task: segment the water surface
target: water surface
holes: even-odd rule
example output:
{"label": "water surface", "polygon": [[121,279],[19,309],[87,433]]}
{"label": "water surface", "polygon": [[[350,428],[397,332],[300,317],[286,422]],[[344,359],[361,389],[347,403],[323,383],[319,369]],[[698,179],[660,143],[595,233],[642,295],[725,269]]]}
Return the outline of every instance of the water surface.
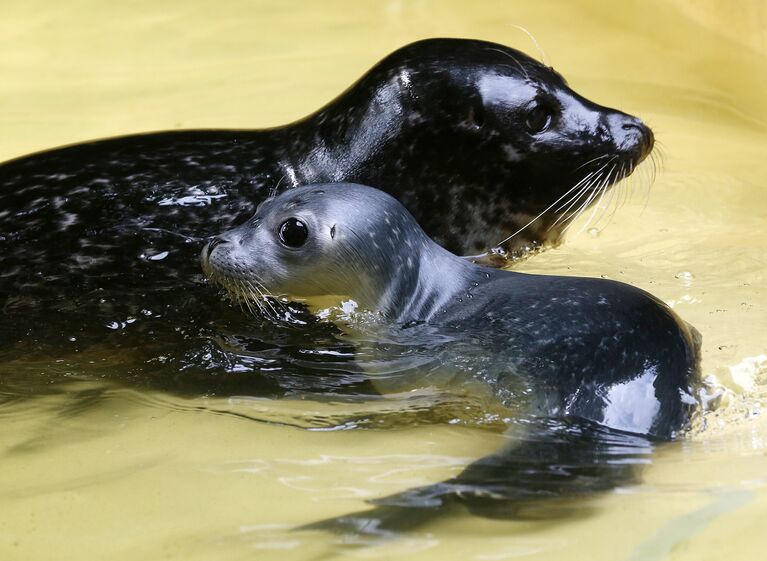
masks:
{"label": "water surface", "polygon": [[[607,225],[607,213],[586,214],[572,229],[565,244],[522,263],[518,270],[609,277],[644,287],[668,302],[703,334],[703,372],[710,379],[713,412],[698,418],[690,435],[656,452],[640,483],[583,501],[577,515],[563,520],[495,521],[458,513],[380,544],[340,544],[338,536],[288,531],[295,526],[363,508],[365,500],[444,479],[503,444],[501,413],[481,393],[472,398],[427,387],[377,400],[347,399],[355,375],[341,366],[326,370],[340,385],[336,396],[313,392],[292,369],[317,365],[318,359],[299,352],[284,364],[253,363],[258,391],[202,383],[183,395],[172,377],[164,384],[123,384],[136,357],[107,348],[89,348],[86,361],[72,353],[58,362],[30,356],[0,365],[0,554],[3,559],[306,559],[347,557],[500,560],[505,559],[678,560],[762,558],[767,514],[767,423],[760,411],[767,388],[767,298],[764,275],[767,258],[767,49],[764,5],[752,1],[727,10],[713,2],[574,2],[298,2],[194,1],[103,3],[85,0],[54,3],[40,0],[0,7],[0,160],[70,142],[130,132],[181,127],[260,127],[280,124],[304,115],[331,99],[386,53],[410,41],[428,36],[462,36],[498,41],[536,54],[536,46],[515,24],[530,29],[552,64],[586,97],[642,116],[654,127],[666,161],[648,197],[646,182],[636,181],[615,192],[623,203]],[[324,342],[334,364],[345,351],[329,333]]]}

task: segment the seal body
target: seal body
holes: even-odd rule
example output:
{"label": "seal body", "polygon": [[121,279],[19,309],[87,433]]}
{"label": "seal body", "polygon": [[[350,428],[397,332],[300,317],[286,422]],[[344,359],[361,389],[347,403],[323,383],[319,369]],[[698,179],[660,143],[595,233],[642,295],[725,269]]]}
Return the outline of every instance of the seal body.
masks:
{"label": "seal body", "polygon": [[[205,274],[239,298],[275,302],[269,306],[258,304],[268,316],[279,317],[279,297],[325,306],[328,297],[375,313],[388,327],[381,339],[404,342],[416,355],[436,358],[424,368],[430,380],[439,369],[486,384],[513,414],[508,446],[473,463],[455,478],[373,501],[374,508],[303,527],[383,536],[414,528],[459,503],[475,513],[493,517],[521,517],[529,501],[585,495],[635,483],[637,468],[647,463],[656,442],[670,439],[685,428],[694,405],[693,388],[699,363],[697,335],[657,298],[635,287],[611,280],[525,274],[483,267],[459,258],[431,241],[402,205],[381,191],[357,184],[298,187],[262,204],[252,218],[239,227],[218,236],[203,249],[201,258]],[[375,360],[385,363],[385,352]],[[372,356],[367,347],[361,356]]]}
{"label": "seal body", "polygon": [[537,416],[578,418],[623,431],[666,439],[683,427],[693,401],[689,387],[698,365],[695,337],[665,304],[640,289],[612,280],[523,274],[478,266],[456,256],[432,242],[400,203],[381,191],[347,183],[337,186],[311,186],[294,189],[262,204],[252,219],[215,239],[202,252],[203,267],[209,277],[240,296],[278,295],[307,302],[330,295],[354,301],[360,309],[377,311],[386,321],[416,331],[419,324],[437,329],[454,341],[470,341],[493,359],[478,361],[474,373],[494,386],[501,396],[519,380],[536,389],[531,411]]}

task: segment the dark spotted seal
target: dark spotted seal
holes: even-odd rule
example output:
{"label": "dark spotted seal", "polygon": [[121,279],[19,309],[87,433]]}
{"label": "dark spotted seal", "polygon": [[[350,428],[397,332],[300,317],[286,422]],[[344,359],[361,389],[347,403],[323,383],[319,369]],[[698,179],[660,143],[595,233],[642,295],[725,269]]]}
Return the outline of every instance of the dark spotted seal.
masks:
{"label": "dark spotted seal", "polygon": [[636,118],[591,103],[571,90],[559,74],[509,47],[475,40],[429,39],[403,47],[381,61],[337,99],[300,122],[269,130],[169,131],[90,142],[28,156],[0,165],[0,307],[6,320],[0,323],[0,339],[46,346],[54,342],[104,337],[114,325],[127,324],[133,332],[145,327],[155,340],[166,328],[146,323],[159,315],[171,331],[180,324],[189,332],[211,320],[207,299],[196,276],[195,260],[207,236],[220,232],[248,216],[268,194],[307,182],[354,181],[378,186],[401,200],[433,238],[458,254],[475,254],[501,241],[541,212],[544,216],[514,241],[553,241],[566,218],[598,198],[609,185],[631,172],[652,148],[653,134]]}
{"label": "dark spotted seal", "polygon": [[169,249],[173,270],[181,272],[182,262],[175,260],[168,232],[199,239],[225,229],[252,211],[271,191],[309,183],[349,181],[374,185],[399,199],[435,241],[459,254],[475,254],[497,244],[543,212],[532,228],[519,234],[513,242],[550,241],[558,238],[563,221],[548,229],[559,218],[593,202],[605,188],[631,173],[653,148],[653,133],[637,118],[592,103],[569,88],[563,76],[518,51],[498,44],[464,39],[432,39],[415,42],[390,54],[329,105],[294,124],[267,130],[205,130],[150,133],[79,144],[12,160],[0,166],[0,237],[4,259],[24,264],[56,262],[59,273],[71,274],[65,267],[87,270],[93,275],[112,274],[123,254],[131,265],[143,267],[134,259],[156,245],[158,253]]}
{"label": "dark spotted seal", "polygon": [[[685,426],[694,401],[690,387],[698,368],[697,342],[693,332],[662,302],[638,288],[612,280],[525,274],[483,267],[456,256],[432,242],[399,202],[377,189],[351,184],[298,187],[262,204],[250,221],[213,239],[201,253],[205,274],[240,298],[250,299],[271,314],[281,302],[264,294],[326,306],[329,298],[375,313],[411,340],[436,331],[456,350],[441,354],[445,367],[459,370],[492,386],[502,401],[517,410],[537,426],[553,423],[556,429],[542,431],[557,438],[535,437],[521,461],[519,454],[482,461],[452,483],[406,493],[384,503],[389,506],[436,507],[448,496],[508,496],[508,484],[541,485],[530,479],[533,458],[573,463],[571,485],[590,488],[582,463],[599,452],[609,470],[622,445],[633,449],[654,439],[668,439]],[[566,477],[552,481],[550,470],[540,469],[548,489],[562,485]],[[481,485],[484,476],[493,487],[474,494],[474,486]],[[593,489],[605,483],[591,471]],[[522,478],[509,482],[508,474]]]}

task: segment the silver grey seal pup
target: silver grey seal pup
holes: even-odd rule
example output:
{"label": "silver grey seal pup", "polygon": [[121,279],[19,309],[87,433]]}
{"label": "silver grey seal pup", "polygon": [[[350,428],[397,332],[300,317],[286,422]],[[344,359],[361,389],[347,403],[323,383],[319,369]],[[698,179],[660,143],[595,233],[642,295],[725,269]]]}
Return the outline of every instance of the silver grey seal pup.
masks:
{"label": "silver grey seal pup", "polygon": [[[208,277],[239,297],[265,299],[257,304],[273,314],[280,301],[269,304],[268,294],[325,306],[329,297],[338,302],[354,302],[359,310],[369,310],[410,338],[437,331],[458,348],[453,358],[468,374],[492,386],[499,397],[513,407],[515,399],[527,400],[526,416],[538,435],[524,446],[478,461],[456,479],[378,501],[379,509],[395,508],[402,521],[401,509],[435,508],[458,498],[476,508],[487,499],[496,506],[541,490],[555,494],[565,489],[604,489],[625,480],[624,466],[616,467],[615,454],[650,446],[653,441],[670,439],[685,427],[695,402],[692,388],[699,366],[697,335],[662,302],[638,288],[612,280],[526,274],[483,267],[456,256],[433,242],[398,201],[380,190],[353,184],[302,186],[264,202],[248,222],[215,238],[202,250],[202,266]],[[377,514],[366,513],[332,521],[356,527],[358,521]],[[543,466],[536,472],[530,458],[564,466],[561,472]]]}

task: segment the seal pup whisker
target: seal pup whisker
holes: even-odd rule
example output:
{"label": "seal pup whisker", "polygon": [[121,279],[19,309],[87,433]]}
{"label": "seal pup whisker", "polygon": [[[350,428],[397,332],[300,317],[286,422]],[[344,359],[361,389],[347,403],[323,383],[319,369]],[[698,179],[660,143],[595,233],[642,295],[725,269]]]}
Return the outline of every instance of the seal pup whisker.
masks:
{"label": "seal pup whisker", "polygon": [[245,281],[245,285],[247,286],[254,301],[262,304],[262,310],[268,319],[273,320],[279,317],[278,313],[261,290],[259,289],[257,285],[250,281]]}
{"label": "seal pup whisker", "polygon": [[148,232],[159,232],[173,235],[174,236],[182,238],[185,241],[200,242],[204,241],[207,242],[211,236],[199,237],[163,228],[142,227],[141,230]]}
{"label": "seal pup whisker", "polygon": [[[238,280],[236,286],[237,291],[236,294],[240,302],[246,306],[250,315],[255,317],[266,316],[266,313],[258,298],[254,297],[246,283]],[[254,310],[253,306],[255,306],[258,311]]]}

